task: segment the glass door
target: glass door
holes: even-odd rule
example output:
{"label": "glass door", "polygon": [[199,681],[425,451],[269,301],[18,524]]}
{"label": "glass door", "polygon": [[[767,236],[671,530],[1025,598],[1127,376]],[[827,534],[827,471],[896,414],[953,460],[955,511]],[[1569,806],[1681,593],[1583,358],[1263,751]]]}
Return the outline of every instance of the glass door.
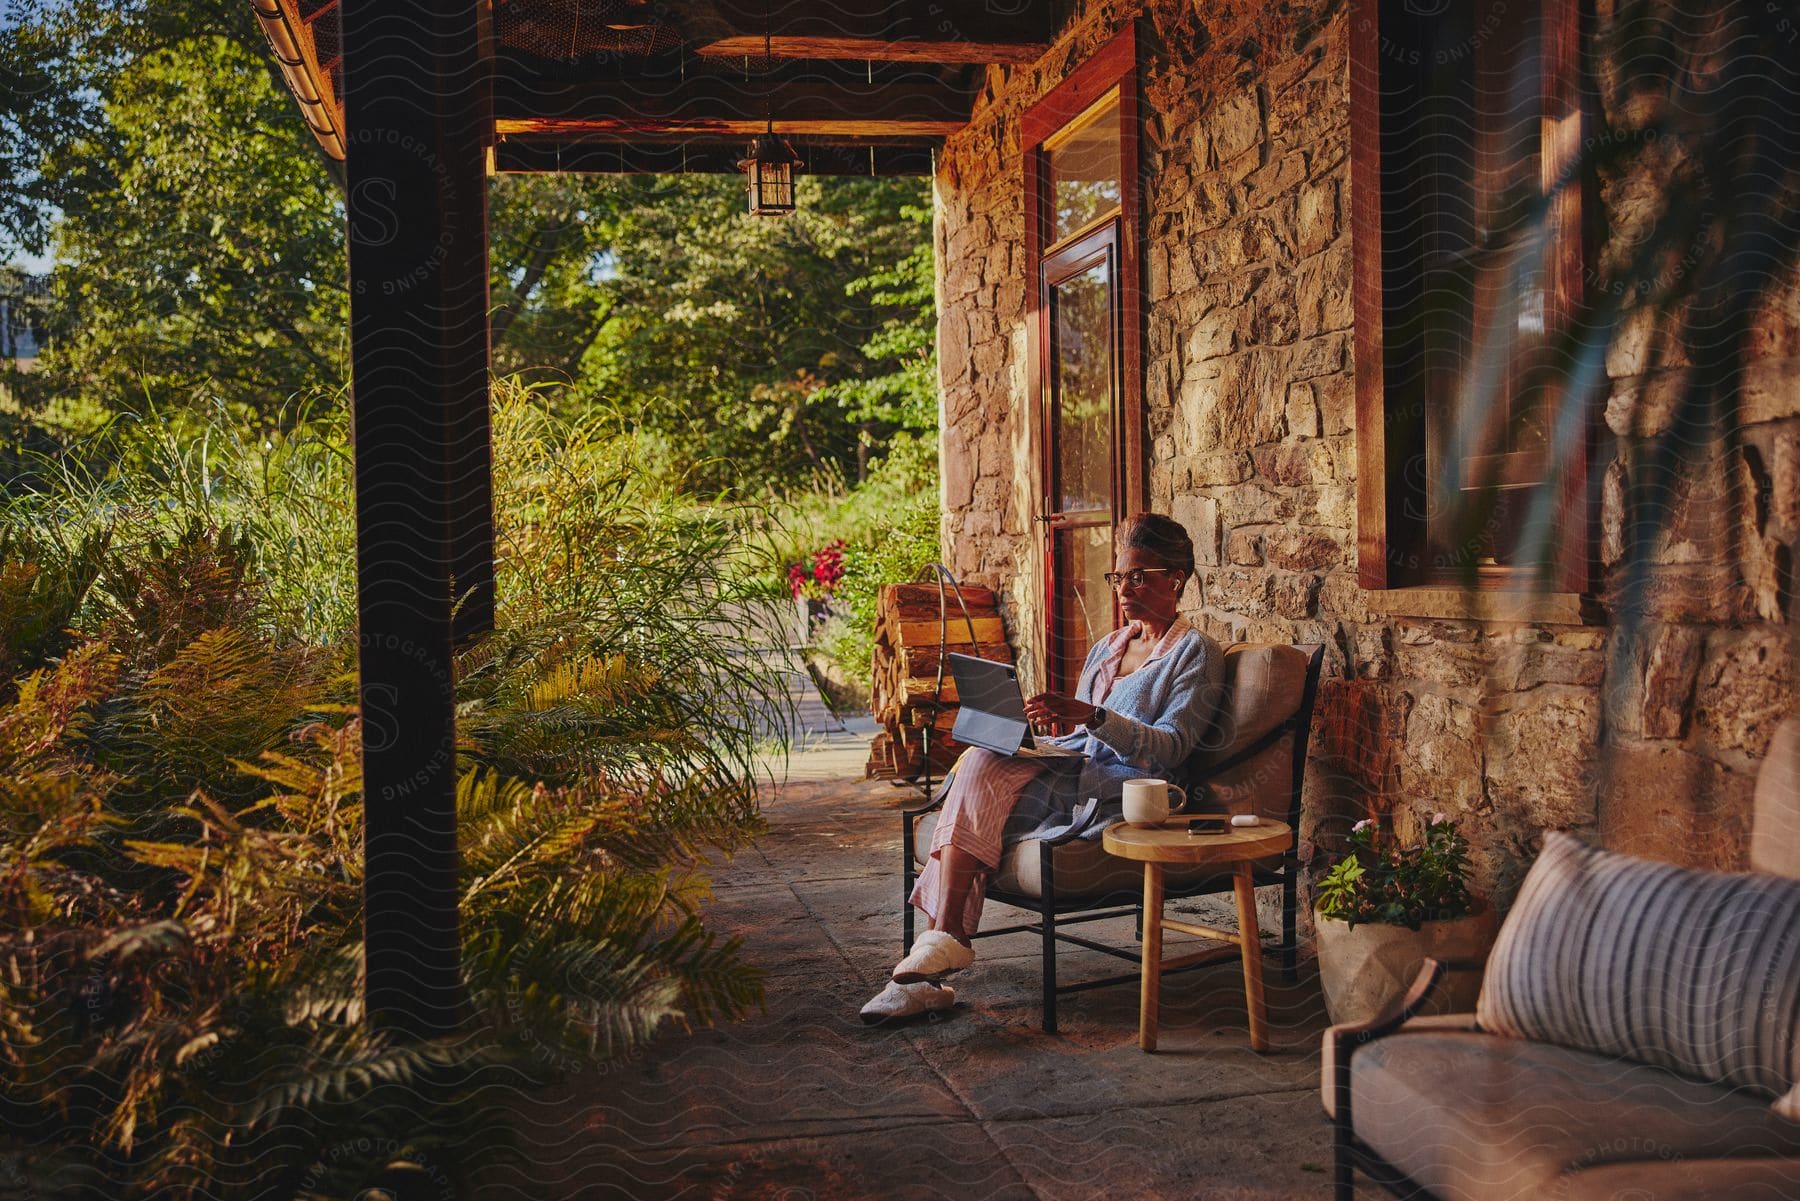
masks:
{"label": "glass door", "polygon": [[1138,229],[1136,41],[1129,29],[1106,44],[1025,112],[1020,129],[1025,171],[1025,229],[1030,276],[1031,337],[1039,462],[1037,466],[1043,581],[1043,687],[1073,694],[1088,650],[1115,628],[1114,597],[1102,577],[1111,566],[1111,542],[1117,520],[1147,503],[1141,388],[1141,278]]}
{"label": "glass door", "polygon": [[1113,596],[1102,575],[1110,569],[1112,535],[1119,496],[1116,449],[1120,402],[1118,223],[1112,220],[1056,248],[1040,262],[1040,304],[1045,340],[1043,497],[1048,573],[1048,688],[1073,694],[1088,649],[1115,627]]}

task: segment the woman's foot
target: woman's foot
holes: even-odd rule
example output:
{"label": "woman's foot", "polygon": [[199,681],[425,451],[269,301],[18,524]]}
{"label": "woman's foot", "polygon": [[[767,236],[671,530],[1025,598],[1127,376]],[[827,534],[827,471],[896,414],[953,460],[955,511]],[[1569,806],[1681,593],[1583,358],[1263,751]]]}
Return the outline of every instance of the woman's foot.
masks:
{"label": "woman's foot", "polygon": [[899,984],[911,984],[928,981],[935,983],[945,976],[969,966],[974,960],[974,950],[946,932],[939,930],[927,930],[918,937],[911,951],[893,968],[892,979]]}
{"label": "woman's foot", "polygon": [[929,983],[902,984],[891,982],[861,1009],[861,1018],[866,1024],[877,1025],[899,1021],[926,1013],[947,1010],[955,1003],[955,993],[953,989]]}

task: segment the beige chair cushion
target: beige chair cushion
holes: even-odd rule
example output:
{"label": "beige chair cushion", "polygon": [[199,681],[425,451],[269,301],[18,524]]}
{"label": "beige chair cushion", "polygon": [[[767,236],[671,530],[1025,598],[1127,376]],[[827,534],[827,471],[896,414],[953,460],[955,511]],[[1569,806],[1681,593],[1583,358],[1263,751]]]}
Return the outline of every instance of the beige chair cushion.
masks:
{"label": "beige chair cushion", "polygon": [[[1108,854],[1097,839],[1076,839],[1053,849],[1053,869],[1057,899],[1068,904],[1113,893],[1142,891],[1143,864]],[[1007,849],[989,887],[1038,899],[1043,897],[1039,843],[1029,839]],[[1231,873],[1216,866],[1171,866],[1164,871],[1165,891],[1190,890],[1205,885],[1228,886]],[[939,814],[934,812],[919,819],[914,856],[919,866],[923,866]],[[1256,862],[1255,867],[1278,871],[1282,863],[1279,856]]]}
{"label": "beige chair cushion", "polygon": [[1489,958],[1476,1011],[1483,1030],[1642,1061],[1703,1080],[1754,1090],[1769,1099],[1800,1081],[1800,882],[1760,873],[1728,874],[1687,869],[1590,848],[1572,836],[1552,831],[1522,887]]}
{"label": "beige chair cushion", "polygon": [[1210,812],[1251,813],[1277,821],[1287,820],[1293,780],[1293,734],[1286,735],[1248,761],[1216,776],[1207,776],[1207,765],[1227,758],[1254,743],[1297,710],[1303,698],[1309,657],[1293,645],[1244,643],[1228,647],[1224,659],[1224,695],[1214,727],[1210,730],[1192,764],[1206,780],[1207,795],[1194,806]]}
{"label": "beige chair cushion", "polygon": [[1758,774],[1754,800],[1754,816],[1749,855],[1752,870],[1800,879],[1800,713],[1788,717],[1777,729]]}
{"label": "beige chair cushion", "polygon": [[1359,1050],[1352,1061],[1352,1115],[1358,1137],[1435,1196],[1470,1201],[1537,1201],[1560,1179],[1616,1162],[1740,1157],[1763,1159],[1800,1155],[1800,1127],[1771,1115],[1765,1100],[1748,1093],[1688,1079],[1638,1063],[1552,1045],[1483,1033],[1429,1030],[1396,1034]]}

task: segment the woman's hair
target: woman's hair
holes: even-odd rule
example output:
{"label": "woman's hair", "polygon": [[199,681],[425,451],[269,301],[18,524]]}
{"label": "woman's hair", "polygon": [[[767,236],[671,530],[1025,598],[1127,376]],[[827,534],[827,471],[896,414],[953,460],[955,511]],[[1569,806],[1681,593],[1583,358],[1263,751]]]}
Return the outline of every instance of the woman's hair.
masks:
{"label": "woman's hair", "polygon": [[1183,572],[1184,580],[1195,576],[1195,555],[1192,541],[1182,524],[1165,515],[1152,512],[1141,512],[1122,521],[1115,532],[1115,552],[1121,552],[1130,547],[1150,552],[1165,569]]}

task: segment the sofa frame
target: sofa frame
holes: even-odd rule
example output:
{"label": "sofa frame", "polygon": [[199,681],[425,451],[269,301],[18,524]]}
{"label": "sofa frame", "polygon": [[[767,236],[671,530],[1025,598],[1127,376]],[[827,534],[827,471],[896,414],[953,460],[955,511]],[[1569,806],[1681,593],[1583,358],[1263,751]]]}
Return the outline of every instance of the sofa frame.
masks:
{"label": "sofa frame", "polygon": [[1332,1125],[1334,1201],[1354,1201],[1354,1174],[1358,1170],[1402,1201],[1438,1201],[1435,1195],[1418,1184],[1355,1135],[1351,1109],[1351,1058],[1355,1051],[1393,1033],[1421,1012],[1451,965],[1427,957],[1396,1011],[1358,1025],[1332,1028],[1327,1034],[1334,1042],[1332,1092],[1334,1110]]}
{"label": "sofa frame", "polygon": [[[1479,964],[1427,959],[1396,1011],[1365,1023],[1330,1027],[1325,1034],[1324,1055],[1330,1074],[1322,1083],[1330,1098],[1334,1168],[1335,1201],[1353,1201],[1357,1171],[1402,1201],[1441,1201],[1438,1195],[1416,1181],[1357,1135],[1352,1093],[1352,1061],[1357,1052],[1382,1039],[1403,1033],[1402,1027],[1419,1016],[1447,971],[1478,969]],[[1789,715],[1778,727],[1757,774],[1748,860],[1749,871],[1800,881],[1800,711]],[[1456,1014],[1457,1029],[1482,1031],[1474,1013]],[[1784,1184],[1800,1179],[1799,1159]],[[1721,1184],[1715,1195],[1730,1195],[1729,1185]],[[1791,1155],[1777,1152],[1777,1161],[1786,1164]]]}

